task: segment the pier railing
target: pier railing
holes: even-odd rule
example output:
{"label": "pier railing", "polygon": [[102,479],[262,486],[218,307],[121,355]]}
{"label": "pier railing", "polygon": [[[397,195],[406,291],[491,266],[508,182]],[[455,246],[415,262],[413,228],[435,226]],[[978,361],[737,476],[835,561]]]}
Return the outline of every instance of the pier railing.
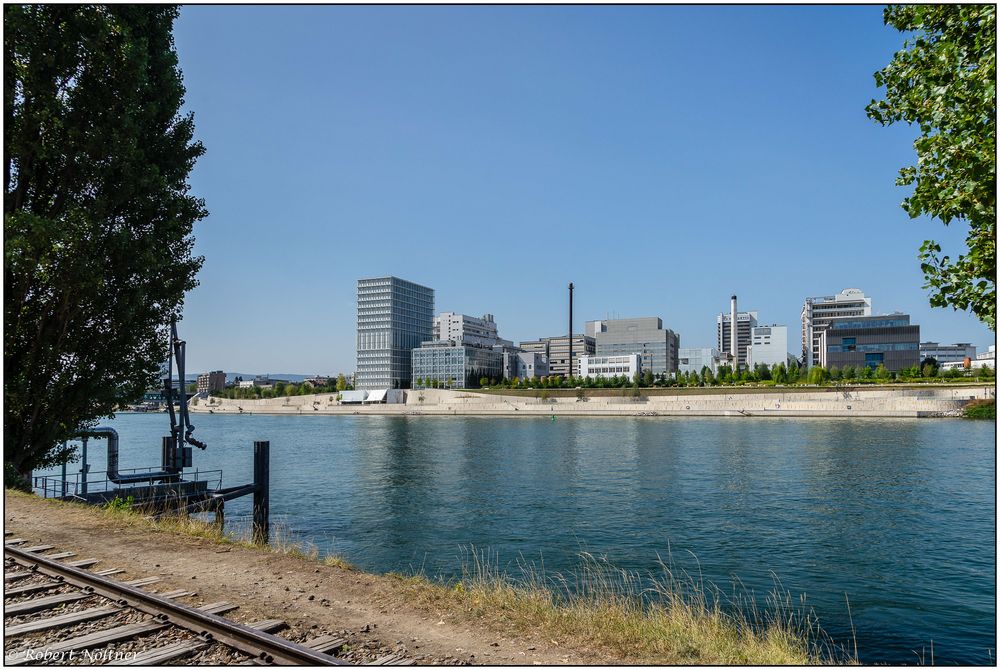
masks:
{"label": "pier railing", "polygon": [[[179,475],[166,477],[154,482],[116,483],[108,478],[108,471],[85,473],[67,473],[65,477],[59,475],[33,476],[33,489],[36,494],[45,498],[53,498],[86,500],[93,496],[105,497],[115,494],[125,497],[134,494],[139,494],[145,498],[160,492],[164,495],[168,495],[182,485],[186,488],[193,488],[213,490],[221,488],[222,470],[195,470]],[[119,469],[118,474],[142,474],[156,472],[158,468],[137,468],[133,469]]]}

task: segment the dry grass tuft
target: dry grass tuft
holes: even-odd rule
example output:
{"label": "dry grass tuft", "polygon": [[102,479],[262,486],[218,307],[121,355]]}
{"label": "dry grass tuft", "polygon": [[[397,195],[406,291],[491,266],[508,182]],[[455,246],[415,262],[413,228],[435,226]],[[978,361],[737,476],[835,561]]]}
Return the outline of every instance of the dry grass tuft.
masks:
{"label": "dry grass tuft", "polygon": [[846,650],[836,648],[818,626],[815,615],[801,602],[796,605],[777,581],[763,611],[745,589],[735,591],[741,596],[725,598],[719,590],[705,585],[685,574],[677,575],[662,561],[659,575],[643,575],[614,567],[605,559],[582,553],[580,567],[569,575],[546,576],[530,565],[520,565],[521,577],[513,580],[499,569],[496,555],[472,550],[462,580],[446,586],[419,576],[395,575],[415,599],[438,608],[459,609],[473,617],[491,618],[524,632],[543,630],[547,636],[605,648],[623,661],[662,664],[785,665],[857,662]]}

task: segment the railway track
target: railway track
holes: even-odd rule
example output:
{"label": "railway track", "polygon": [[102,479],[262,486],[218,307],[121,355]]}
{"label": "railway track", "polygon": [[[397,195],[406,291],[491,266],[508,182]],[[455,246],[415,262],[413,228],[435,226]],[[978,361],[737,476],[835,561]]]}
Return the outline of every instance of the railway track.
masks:
{"label": "railway track", "polygon": [[[91,570],[99,561],[91,559],[77,559],[73,553],[43,544],[29,546],[22,538],[8,538],[5,530],[4,555],[4,665],[63,665],[74,664],[159,665],[176,662],[187,664],[288,665],[349,665],[334,654],[344,649],[348,641],[333,635],[323,635],[297,643],[273,634],[287,627],[282,620],[270,619],[243,624],[221,616],[239,606],[222,601],[193,606],[181,602],[197,594],[182,588],[158,593],[147,589],[161,580],[158,576],[121,581],[112,578],[126,571],[118,568]],[[369,665],[409,665],[414,662],[401,654],[390,654],[375,660]]]}

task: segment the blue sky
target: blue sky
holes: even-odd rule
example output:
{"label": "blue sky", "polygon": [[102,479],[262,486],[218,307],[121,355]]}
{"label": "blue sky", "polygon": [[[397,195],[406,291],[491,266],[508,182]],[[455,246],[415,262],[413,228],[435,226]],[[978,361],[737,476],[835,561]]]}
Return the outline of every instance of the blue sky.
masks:
{"label": "blue sky", "polygon": [[761,322],[789,325],[789,350],[796,351],[803,298],[857,286],[872,297],[874,312],[908,311],[925,341],[994,343],[993,333],[968,314],[929,307],[916,255],[920,243],[930,237],[956,255],[966,230],[927,219],[910,220],[899,204],[906,192],[893,184],[898,168],[914,162],[912,127],[883,128],[866,118],[863,107],[879,94],[872,77],[902,44],[902,35],[882,24],[880,6],[566,7],[184,6],[175,27],[175,41],[199,138],[208,149],[191,175],[192,192],[205,199],[210,216],[195,226],[196,252],[206,257],[199,285],[187,298],[182,333],[189,344],[188,368],[254,372],[335,373],[355,368],[355,281],[389,273],[436,289],[436,310],[495,315],[502,336],[517,341],[566,332],[566,284],[575,282],[576,331],[589,319],[655,315],[681,335],[681,346],[714,346],[716,316],[736,291],[742,309],[757,309]]}

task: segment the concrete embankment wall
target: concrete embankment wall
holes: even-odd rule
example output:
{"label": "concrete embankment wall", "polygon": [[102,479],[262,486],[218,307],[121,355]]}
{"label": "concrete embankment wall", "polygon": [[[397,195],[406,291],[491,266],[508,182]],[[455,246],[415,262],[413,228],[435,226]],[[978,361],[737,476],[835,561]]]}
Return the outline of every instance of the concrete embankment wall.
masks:
{"label": "concrete embankment wall", "polygon": [[963,406],[973,400],[995,398],[996,387],[985,385],[953,385],[912,388],[870,387],[819,388],[806,390],[729,391],[721,388],[718,393],[643,395],[639,399],[617,395],[579,399],[574,396],[544,399],[538,397],[488,394],[449,390],[406,391],[406,404],[343,405],[337,402],[335,393],[259,400],[195,399],[191,411],[224,414],[287,414],[304,415],[337,414],[530,416],[570,415],[589,416],[700,416],[867,417],[923,417],[960,415]]}

